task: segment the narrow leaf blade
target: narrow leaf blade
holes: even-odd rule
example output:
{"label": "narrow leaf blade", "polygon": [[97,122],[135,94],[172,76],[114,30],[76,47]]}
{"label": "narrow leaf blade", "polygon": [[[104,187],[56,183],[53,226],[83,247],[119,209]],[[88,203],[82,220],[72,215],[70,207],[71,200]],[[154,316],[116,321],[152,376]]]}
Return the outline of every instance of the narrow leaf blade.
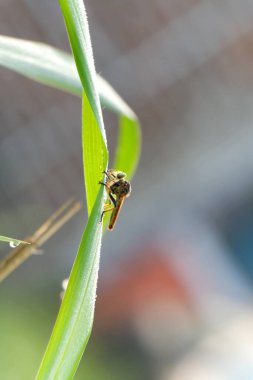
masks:
{"label": "narrow leaf blade", "polygon": [[107,168],[108,156],[106,144],[106,139],[98,93],[95,81],[95,71],[87,22],[84,6],[81,0],[59,0],[62,10],[75,60],[84,91],[83,96],[83,112],[82,125],[84,169],[88,208],[91,212],[70,277],[70,281],[51,337],[37,377],[38,380],[59,379],[72,379],[90,336],[93,320],[97,279],[102,233],[102,224],[100,218],[103,207],[105,191],[103,187],[98,187],[98,180],[101,175],[100,170]]}
{"label": "narrow leaf blade", "polygon": [[63,299],[53,332],[48,345],[37,376],[37,380],[54,380],[59,379],[63,380],[72,378],[78,366],[80,360],[89,338],[92,326],[93,320],[97,278],[98,273],[100,250],[101,246],[102,226],[100,222],[101,208],[101,201],[103,198],[103,188],[99,193],[82,238],[80,244],[76,259],[72,269],[67,289]]}
{"label": "narrow leaf blade", "polygon": [[82,88],[80,80],[72,57],[68,54],[60,50],[44,44],[43,43],[28,41],[0,35],[0,65],[10,69],[29,78],[47,85],[81,96]]}
{"label": "narrow leaf blade", "polygon": [[4,236],[1,236],[0,234],[0,241],[8,243],[13,247],[15,247],[21,244],[30,244],[30,243],[25,241],[12,238]]}
{"label": "narrow leaf blade", "polygon": [[131,118],[121,115],[120,118],[118,143],[115,157],[114,166],[115,169],[121,170],[127,173],[129,180],[133,177],[138,163],[141,149],[141,132],[139,122],[137,118],[129,119]]}
{"label": "narrow leaf blade", "polygon": [[106,144],[106,138],[103,123],[102,113],[98,93],[96,86],[96,76],[89,31],[86,13],[82,0],[59,0],[62,11],[64,15],[64,19],[68,33],[73,55],[75,60],[80,79],[100,129],[104,140]]}
{"label": "narrow leaf blade", "polygon": [[[29,78],[44,84],[73,94],[78,96],[82,96],[82,87],[74,61],[71,55],[61,50],[40,42],[36,42],[0,35],[0,65],[16,72]],[[102,104],[106,107],[117,113],[125,114],[132,118],[134,113],[106,80],[96,73],[96,84]]]}
{"label": "narrow leaf blade", "polygon": [[83,124],[82,133],[83,155],[84,172],[85,178],[86,197],[88,213],[89,215],[91,211],[99,188],[99,181],[101,181],[103,175],[102,173],[105,169],[107,165],[108,157],[107,151],[105,147],[105,144],[96,120],[92,111],[90,112],[86,112],[89,108],[89,102],[87,97],[84,92],[83,97],[82,126]]}

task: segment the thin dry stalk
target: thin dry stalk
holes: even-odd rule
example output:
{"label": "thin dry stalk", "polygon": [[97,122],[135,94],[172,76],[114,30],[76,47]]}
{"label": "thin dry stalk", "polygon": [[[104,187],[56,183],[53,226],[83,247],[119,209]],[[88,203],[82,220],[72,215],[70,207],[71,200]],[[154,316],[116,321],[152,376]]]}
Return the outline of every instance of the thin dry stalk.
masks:
{"label": "thin dry stalk", "polygon": [[39,253],[41,246],[53,235],[69,220],[79,211],[81,207],[81,203],[70,199],[53,214],[30,236],[26,237],[24,240],[30,243],[26,245],[20,245],[14,249],[1,260],[0,265],[0,283],[8,276],[17,268],[27,259],[33,254]]}

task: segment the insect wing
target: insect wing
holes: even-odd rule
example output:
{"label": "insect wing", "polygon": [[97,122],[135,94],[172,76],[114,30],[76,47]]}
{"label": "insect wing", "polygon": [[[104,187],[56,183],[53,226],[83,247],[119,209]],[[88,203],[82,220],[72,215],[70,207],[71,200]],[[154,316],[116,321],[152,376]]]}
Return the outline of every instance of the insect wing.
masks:
{"label": "insect wing", "polygon": [[120,211],[122,206],[125,199],[125,196],[118,199],[117,199],[115,208],[113,210],[110,219],[108,227],[109,230],[113,230],[114,226],[116,222]]}

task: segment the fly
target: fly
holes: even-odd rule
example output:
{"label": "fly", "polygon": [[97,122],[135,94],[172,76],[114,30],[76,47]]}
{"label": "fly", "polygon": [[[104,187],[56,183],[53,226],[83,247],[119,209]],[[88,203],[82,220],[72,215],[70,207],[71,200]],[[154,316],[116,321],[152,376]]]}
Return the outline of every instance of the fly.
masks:
{"label": "fly", "polygon": [[125,180],[126,174],[123,172],[111,169],[103,173],[106,175],[106,182],[98,182],[105,186],[107,190],[110,200],[112,204],[107,204],[104,209],[101,216],[101,222],[105,212],[112,211],[108,227],[109,230],[113,230],[115,224],[124,201],[131,193],[131,186],[129,182]]}

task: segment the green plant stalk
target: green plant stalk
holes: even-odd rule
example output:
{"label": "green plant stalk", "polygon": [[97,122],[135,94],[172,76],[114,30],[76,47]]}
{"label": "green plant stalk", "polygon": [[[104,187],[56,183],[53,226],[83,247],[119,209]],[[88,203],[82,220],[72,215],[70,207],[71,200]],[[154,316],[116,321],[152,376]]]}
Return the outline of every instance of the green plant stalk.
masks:
{"label": "green plant stalk", "polygon": [[119,122],[119,133],[117,147],[113,167],[121,170],[127,174],[129,181],[133,177],[139,160],[141,148],[141,134],[140,125],[137,117],[131,119],[127,116],[121,114]]}
{"label": "green plant stalk", "polygon": [[93,209],[82,237],[75,262],[71,272],[69,281],[55,325],[37,376],[37,380],[41,380],[72,379],[77,368],[90,336],[93,320],[99,262],[102,232],[102,225],[99,220],[101,213],[101,204],[103,200],[103,189],[100,190]]}
{"label": "green plant stalk", "polygon": [[62,10],[71,46],[84,91],[83,96],[82,138],[83,142],[83,159],[88,210],[90,214],[70,277],[69,283],[46,351],[37,376],[37,380],[63,379],[71,379],[74,375],[89,338],[92,329],[99,262],[102,234],[102,225],[100,219],[105,199],[105,190],[101,186],[99,191],[98,181],[101,177],[101,171],[107,169],[108,155],[106,144],[106,139],[101,110],[95,79],[95,72],[87,21],[84,6],[81,0],[59,0]]}
{"label": "green plant stalk", "polygon": [[102,112],[99,100],[98,91],[96,87],[96,75],[94,62],[86,13],[83,2],[79,0],[59,0],[67,30],[78,73],[84,90],[89,101],[95,117],[96,119],[105,143],[106,145],[106,138],[103,121]]}

